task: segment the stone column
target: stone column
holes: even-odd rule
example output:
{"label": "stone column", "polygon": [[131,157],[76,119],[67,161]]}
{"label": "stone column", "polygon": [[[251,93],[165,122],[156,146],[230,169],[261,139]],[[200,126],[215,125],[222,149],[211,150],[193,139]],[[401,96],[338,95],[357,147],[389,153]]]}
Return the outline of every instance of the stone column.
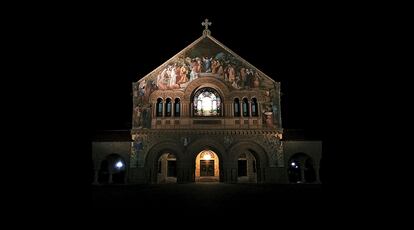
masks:
{"label": "stone column", "polygon": [[259,125],[260,123],[263,127],[264,125],[263,120],[265,117],[265,115],[263,113],[264,111],[262,107],[261,109],[262,105],[259,106],[259,102],[258,104],[258,117],[260,118],[259,121]]}
{"label": "stone column", "polygon": [[186,112],[183,105],[184,105],[183,101],[180,100],[180,117],[185,117],[186,116]]}
{"label": "stone column", "polygon": [[173,101],[171,101],[171,118],[174,118],[175,116],[175,100]]}
{"label": "stone column", "polygon": [[177,183],[182,183],[184,181],[185,175],[185,169],[181,162],[179,161],[177,161]]}
{"label": "stone column", "polygon": [[232,181],[230,182],[235,183],[237,183],[238,175],[238,169],[236,168],[232,168]]}
{"label": "stone column", "polygon": [[[154,172],[151,168],[149,170],[148,168],[145,172],[145,176],[147,183],[152,184],[158,183],[157,182],[157,171]],[[155,172],[155,177],[154,175]]]}
{"label": "stone column", "polygon": [[225,175],[224,182],[227,183],[237,183],[237,176],[238,178],[237,171],[237,164],[233,163],[224,163],[223,168],[224,171],[225,169]]}
{"label": "stone column", "polygon": [[190,112],[191,114],[189,106],[191,105],[188,103],[183,103],[183,113],[185,117],[190,117]]}
{"label": "stone column", "polygon": [[300,167],[301,177],[301,183],[305,183],[305,173],[304,166],[301,165]]}
{"label": "stone column", "polygon": [[225,107],[226,107],[226,110],[224,115],[226,116],[224,117],[230,117],[231,115],[231,106],[227,103]]}
{"label": "stone column", "polygon": [[153,173],[154,173],[152,169],[150,168],[149,170],[148,168],[147,177],[150,184],[154,184],[154,180],[156,183],[156,176],[153,175]]}
{"label": "stone column", "polygon": [[164,118],[165,117],[166,107],[166,101],[162,101],[162,117]]}
{"label": "stone column", "polygon": [[94,174],[94,180],[93,184],[95,185],[99,185],[98,179],[99,177],[99,169],[95,169]]}
{"label": "stone column", "polygon": [[192,170],[193,164],[192,166],[191,162],[186,161],[186,159],[181,159],[181,161],[177,161],[177,183],[188,183],[192,182],[192,174],[191,172],[195,170]]}
{"label": "stone column", "polygon": [[128,174],[129,174],[128,170],[125,170],[123,181],[124,184],[127,184]]}
{"label": "stone column", "polygon": [[316,183],[320,184],[321,183],[320,178],[320,172],[319,171],[320,167],[319,166],[315,166],[317,167],[314,167],[316,179]]}
{"label": "stone column", "polygon": [[[264,167],[260,168],[260,181],[261,183],[265,183],[268,179],[268,177],[266,173],[266,169],[267,168]],[[259,178],[259,173],[258,175],[258,180]]]}
{"label": "stone column", "polygon": [[225,172],[225,177],[224,182],[227,183],[231,183],[232,177],[232,172],[231,168],[224,167],[225,169],[224,168]]}
{"label": "stone column", "polygon": [[243,112],[243,101],[241,101],[239,102],[240,106],[239,110],[240,114],[240,118],[243,118],[244,117]]}
{"label": "stone column", "polygon": [[252,104],[250,100],[248,103],[248,109],[249,117],[252,117],[252,107],[251,106]]}
{"label": "stone column", "polygon": [[109,174],[109,178],[108,183],[111,184],[113,183],[112,173],[110,170]]}

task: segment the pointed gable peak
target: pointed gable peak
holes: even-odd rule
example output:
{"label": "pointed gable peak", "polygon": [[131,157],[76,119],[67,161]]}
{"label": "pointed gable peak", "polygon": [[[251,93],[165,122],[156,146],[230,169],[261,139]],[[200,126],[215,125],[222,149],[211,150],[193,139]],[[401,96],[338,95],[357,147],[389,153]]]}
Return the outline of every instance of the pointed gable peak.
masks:
{"label": "pointed gable peak", "polygon": [[268,88],[275,84],[275,81],[251,64],[235,53],[227,47],[211,36],[211,32],[208,28],[212,24],[206,19],[202,24],[205,28],[201,37],[196,40],[178,53],[148,74],[139,81],[146,79],[150,81],[159,89],[183,89],[193,80],[199,77],[206,76],[212,76],[222,80],[233,89],[242,89],[254,87],[259,88]]}

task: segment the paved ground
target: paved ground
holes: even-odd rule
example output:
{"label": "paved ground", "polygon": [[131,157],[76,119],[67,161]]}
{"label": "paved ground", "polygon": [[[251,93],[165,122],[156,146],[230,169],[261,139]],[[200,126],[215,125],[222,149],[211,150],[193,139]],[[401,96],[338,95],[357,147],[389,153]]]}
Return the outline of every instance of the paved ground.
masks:
{"label": "paved ground", "polygon": [[238,211],[243,210],[248,207],[254,210],[266,209],[273,206],[290,204],[295,205],[307,204],[310,201],[317,204],[322,200],[322,185],[279,185],[257,184],[234,184],[212,183],[202,183],[198,184],[174,184],[152,185],[114,186],[92,186],[92,195],[93,207],[112,208],[136,207],[150,212],[155,211],[165,210],[170,213],[179,210],[185,210],[196,213],[200,213],[196,210],[212,210],[225,213],[229,211]]}

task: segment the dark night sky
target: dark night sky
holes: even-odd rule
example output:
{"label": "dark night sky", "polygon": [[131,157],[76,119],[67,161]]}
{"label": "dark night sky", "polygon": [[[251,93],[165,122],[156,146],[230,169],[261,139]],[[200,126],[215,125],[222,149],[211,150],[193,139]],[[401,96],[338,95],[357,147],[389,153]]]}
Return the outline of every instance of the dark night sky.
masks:
{"label": "dark night sky", "polygon": [[84,76],[92,89],[92,100],[90,101],[91,119],[90,123],[92,131],[106,129],[126,129],[130,127],[132,103],[131,90],[131,83],[144,76],[201,36],[203,28],[200,23],[207,17],[212,23],[212,36],[268,75],[282,83],[282,120],[284,128],[293,129],[305,129],[307,135],[312,138],[322,138],[326,135],[325,130],[327,119],[330,113],[329,91],[335,91],[329,86],[335,82],[336,69],[331,65],[336,45],[335,41],[338,34],[334,22],[330,20],[330,15],[296,9],[270,8],[263,6],[229,11],[223,10],[192,12],[188,9],[154,12],[152,16],[145,16],[138,13],[144,9],[126,11],[104,10],[89,14],[82,27],[85,42],[87,66],[91,67],[91,73]]}

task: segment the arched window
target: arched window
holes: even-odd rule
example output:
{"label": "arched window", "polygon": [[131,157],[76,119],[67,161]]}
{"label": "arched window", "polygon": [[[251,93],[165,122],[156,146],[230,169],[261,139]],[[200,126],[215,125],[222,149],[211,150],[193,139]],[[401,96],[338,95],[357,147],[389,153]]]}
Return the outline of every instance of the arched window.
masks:
{"label": "arched window", "polygon": [[244,98],[243,101],[242,105],[243,109],[243,115],[244,117],[248,117],[249,115],[249,107],[247,98]]}
{"label": "arched window", "polygon": [[172,103],[170,98],[168,98],[166,99],[165,108],[165,115],[166,117],[170,117],[172,113]]}
{"label": "arched window", "polygon": [[194,116],[221,116],[221,100],[220,96],[217,91],[211,88],[202,88],[195,93],[193,99],[193,110]]}
{"label": "arched window", "polygon": [[252,98],[251,106],[252,112],[252,116],[258,116],[258,109],[257,100],[256,98]]}
{"label": "arched window", "polygon": [[156,116],[158,117],[162,117],[163,109],[163,103],[161,98],[159,98],[157,99],[156,110]]}
{"label": "arched window", "polygon": [[175,117],[179,117],[180,115],[180,99],[178,98],[175,99],[174,108],[174,115]]}
{"label": "arched window", "polygon": [[236,117],[240,117],[240,102],[238,98],[235,98],[234,101],[234,116]]}

